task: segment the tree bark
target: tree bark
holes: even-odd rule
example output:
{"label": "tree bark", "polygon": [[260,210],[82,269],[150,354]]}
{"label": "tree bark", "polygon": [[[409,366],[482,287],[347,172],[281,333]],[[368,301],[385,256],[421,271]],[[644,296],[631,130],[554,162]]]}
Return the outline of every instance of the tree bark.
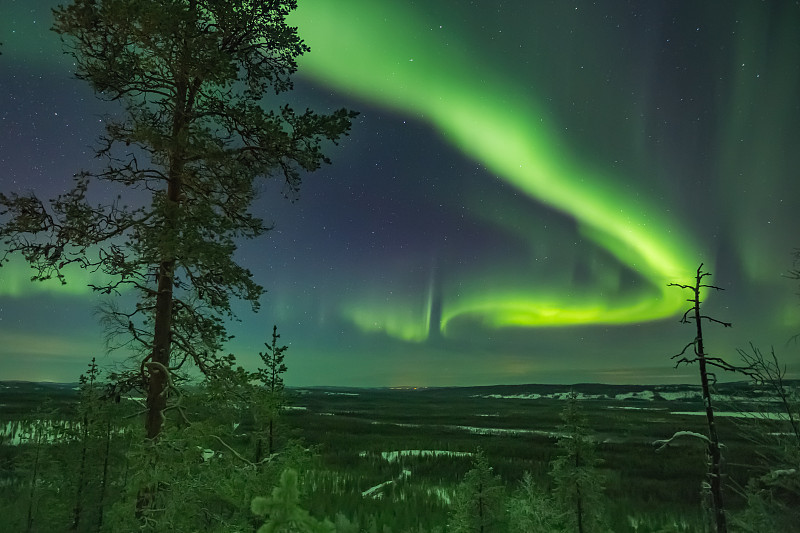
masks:
{"label": "tree bark", "polygon": [[85,414],[82,421],[83,425],[82,430],[82,437],[81,458],[80,462],[75,505],[73,511],[73,521],[70,529],[74,531],[78,531],[82,509],[83,490],[85,481],[85,470],[88,439],[88,418]]}
{"label": "tree bark", "polygon": [[[161,255],[157,279],[157,288],[154,323],[153,347],[149,360],[145,365],[149,374],[145,421],[146,439],[153,441],[157,440],[162,430],[165,419],[164,412],[167,406],[168,388],[171,382],[170,374],[171,336],[173,312],[173,294],[176,259],[175,247],[179,237],[179,230],[176,226],[179,221],[179,214],[186,147],[186,130],[188,126],[188,82],[183,68],[177,72],[175,104],[171,134],[171,146],[168,164],[168,180],[162,225],[162,244],[159,251]],[[159,489],[158,485],[148,485],[140,489],[137,499],[136,512],[137,517],[141,518],[145,510],[150,508]]]}
{"label": "tree bark", "polygon": [[147,439],[156,439],[161,431],[164,419],[163,412],[166,407],[169,364],[170,360],[172,309],[172,298],[174,267],[174,260],[161,261],[159,269],[153,347],[151,362],[148,366],[149,372],[149,380],[147,400],[148,409],[145,422]]}
{"label": "tree bark", "polygon": [[161,251],[162,257],[159,265],[157,293],[155,311],[153,348],[150,360],[147,405],[148,409],[145,423],[147,439],[156,439],[161,431],[164,420],[163,412],[167,403],[167,386],[170,380],[168,375],[170,362],[172,316],[173,312],[173,295],[175,264],[175,253],[171,249],[177,241],[175,225],[181,200],[181,191],[184,167],[184,156],[185,148],[184,133],[187,126],[186,104],[187,100],[188,84],[185,80],[179,80],[176,84],[175,111],[172,128],[173,147],[170,154],[165,212],[162,229],[165,245]]}
{"label": "tree bark", "polygon": [[99,533],[102,529],[104,517],[104,505],[108,475],[109,459],[111,439],[111,423],[110,418],[107,421],[105,451],[104,449],[103,468],[100,486],[100,493],[98,499],[98,504],[99,510],[98,514],[97,527],[96,531]]}
{"label": "tree bark", "polygon": [[[577,519],[578,533],[584,533],[583,514],[582,501],[581,486],[579,481],[576,485],[576,505]],[[576,457],[575,464],[577,473],[581,467],[580,454],[580,449],[576,449]]]}
{"label": "tree bark", "polygon": [[702,391],[706,414],[709,436],[708,451],[710,460],[709,473],[711,491],[716,529],[716,533],[727,533],[727,528],[723,497],[721,464],[722,460],[711,397],[703,341],[700,306],[700,288],[701,278],[699,272],[696,280],[694,304],[694,315],[696,327],[698,361],[701,378]]}
{"label": "tree bark", "polygon": [[274,422],[273,418],[270,418],[269,425],[269,434],[268,447],[269,455],[271,456],[274,452],[274,436],[273,438],[274,432],[273,434],[274,428]]}
{"label": "tree bark", "polygon": [[29,533],[33,530],[33,525],[34,521],[33,512],[36,489],[38,480],[41,446],[41,442],[43,431],[39,431],[36,440],[36,448],[31,485],[29,493],[29,499],[27,513],[27,519],[26,523],[27,525],[26,532]]}

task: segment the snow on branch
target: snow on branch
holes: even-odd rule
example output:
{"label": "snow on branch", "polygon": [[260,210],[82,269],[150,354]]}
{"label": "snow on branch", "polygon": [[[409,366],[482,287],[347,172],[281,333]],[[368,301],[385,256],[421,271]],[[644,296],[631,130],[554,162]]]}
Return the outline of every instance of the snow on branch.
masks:
{"label": "snow on branch", "polygon": [[706,445],[710,445],[711,443],[710,439],[706,436],[702,434],[691,431],[678,431],[673,434],[673,436],[667,439],[657,440],[652,443],[655,446],[659,446],[656,450],[657,452],[662,450],[670,444],[674,440],[680,437],[692,437],[697,438],[703,441]]}

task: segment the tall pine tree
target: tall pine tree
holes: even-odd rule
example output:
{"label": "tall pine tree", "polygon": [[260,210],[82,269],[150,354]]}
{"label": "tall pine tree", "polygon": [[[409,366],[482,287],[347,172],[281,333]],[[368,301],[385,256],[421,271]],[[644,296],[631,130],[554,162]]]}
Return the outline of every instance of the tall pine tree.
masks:
{"label": "tall pine tree", "polygon": [[[281,177],[289,195],[298,190],[302,172],[316,170],[327,160],[322,147],[348,133],[354,113],[343,108],[326,115],[307,110],[299,114],[273,97],[291,89],[298,56],[310,50],[285,19],[296,6],[295,0],[77,0],[55,9],[55,29],[74,58],[78,78],[87,81],[101,98],[122,103],[122,111],[108,120],[96,154],[107,162],[104,170],[78,173],[72,190],[46,203],[33,193],[0,195],[0,236],[5,244],[3,259],[20,252],[35,270],[35,279],[65,278],[63,269],[72,264],[104,275],[90,287],[103,294],[126,292],[139,295],[133,308],[123,308],[113,299],[105,307],[105,323],[118,343],[139,352],[138,368],[117,377],[123,388],[137,387],[146,390],[146,436],[153,440],[162,432],[169,395],[187,361],[203,372],[213,375],[220,362],[218,353],[227,336],[224,320],[232,315],[231,299],[242,298],[256,309],[263,290],[249,271],[232,258],[238,242],[261,235],[270,228],[250,210],[262,178]],[[103,181],[101,196],[114,199],[97,205],[90,202],[90,184]]]}

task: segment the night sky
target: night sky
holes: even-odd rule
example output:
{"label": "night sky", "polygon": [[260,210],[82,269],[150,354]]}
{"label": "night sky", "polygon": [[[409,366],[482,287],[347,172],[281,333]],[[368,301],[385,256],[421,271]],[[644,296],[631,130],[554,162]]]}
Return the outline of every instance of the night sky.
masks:
{"label": "night sky", "polygon": [[[268,290],[258,315],[242,304],[228,349],[252,370],[275,323],[287,345],[288,385],[420,386],[550,382],[662,383],[696,381],[696,368],[673,369],[669,358],[694,337],[694,327],[678,323],[690,294],[666,286],[669,281],[689,282],[700,261],[725,291],[708,296],[706,313],[734,324],[731,330],[708,325],[705,345],[712,354],[731,357],[751,341],[768,350],[771,344],[790,368],[800,368],[800,347],[789,338],[800,331],[800,285],[785,277],[800,241],[800,5],[791,1],[629,2],[501,1],[303,0],[292,20],[313,51],[301,60],[295,91],[266,103],[327,111],[343,106],[361,111],[349,138],[327,150],[334,163],[306,177],[297,202],[284,199],[280,182],[266,182],[254,210],[276,226],[266,237],[240,245],[239,259]],[[46,199],[70,188],[72,173],[94,166],[93,148],[113,105],[96,99],[87,85],[71,76],[72,61],[50,29],[52,2],[3,0],[0,26],[0,187],[5,192],[33,190]],[[87,273],[69,272],[69,285],[31,283],[28,266],[18,260],[0,269],[0,379],[75,381],[93,355],[109,369],[126,354],[107,354],[95,310],[101,297],[86,288]]]}

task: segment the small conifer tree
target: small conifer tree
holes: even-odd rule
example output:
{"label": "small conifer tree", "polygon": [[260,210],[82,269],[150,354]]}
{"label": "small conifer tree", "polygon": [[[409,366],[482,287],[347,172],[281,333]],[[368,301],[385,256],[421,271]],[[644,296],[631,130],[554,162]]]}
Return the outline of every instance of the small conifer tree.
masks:
{"label": "small conifer tree", "polygon": [[504,490],[499,476],[495,475],[483,450],[479,448],[474,457],[472,469],[467,472],[457,491],[447,529],[448,533],[487,533],[504,531]]}
{"label": "small conifer tree", "polygon": [[519,486],[509,501],[508,512],[509,533],[549,532],[557,530],[559,514],[551,497],[535,483],[530,473],[526,471]]}
{"label": "small conifer tree", "polygon": [[587,418],[580,407],[577,394],[571,390],[561,416],[563,424],[560,428],[562,435],[558,440],[558,446],[561,450],[560,456],[552,462],[550,474],[554,480],[553,498],[560,513],[565,531],[575,531],[579,533],[605,533],[609,530],[604,524],[604,514],[601,499],[603,491],[603,477],[597,468],[602,461],[596,455],[594,440],[589,433]]}
{"label": "small conifer tree", "polygon": [[300,495],[298,475],[294,469],[285,469],[282,474],[278,486],[274,488],[270,497],[254,497],[251,503],[251,510],[255,514],[266,519],[265,523],[258,529],[258,533],[332,533],[336,531],[335,526],[327,519],[320,521],[311,516],[300,504]]}
{"label": "small conifer tree", "polygon": [[95,421],[94,418],[99,411],[98,398],[96,389],[96,383],[99,373],[95,358],[93,356],[86,374],[79,375],[79,394],[80,402],[78,407],[80,422],[79,434],[80,450],[80,456],[75,501],[72,524],[70,528],[73,532],[78,530],[84,510],[83,505],[84,491],[87,485],[87,456],[92,438],[91,428]]}
{"label": "small conifer tree", "polygon": [[[284,363],[285,351],[289,348],[284,345],[278,345],[278,340],[281,336],[277,332],[277,326],[273,325],[271,344],[265,343],[266,352],[258,352],[264,366],[256,372],[258,379],[263,385],[264,397],[256,399],[256,415],[265,412],[267,428],[268,455],[272,455],[275,451],[274,436],[276,421],[281,408],[285,405],[283,374],[288,370]],[[260,462],[263,454],[262,436],[256,436],[256,451],[255,462]]]}

